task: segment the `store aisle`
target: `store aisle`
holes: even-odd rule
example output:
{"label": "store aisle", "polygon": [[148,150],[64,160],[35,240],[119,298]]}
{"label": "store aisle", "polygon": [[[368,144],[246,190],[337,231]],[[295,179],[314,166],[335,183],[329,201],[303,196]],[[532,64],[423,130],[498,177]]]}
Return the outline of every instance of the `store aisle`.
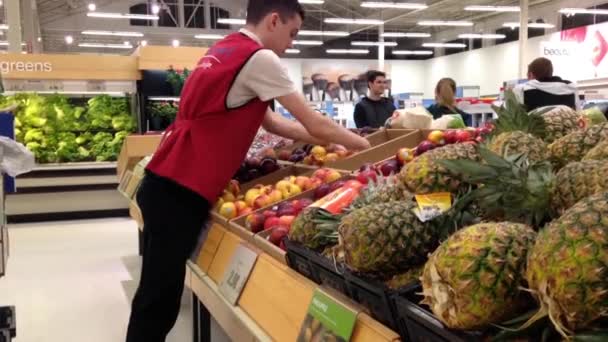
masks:
{"label": "store aisle", "polygon": [[[137,236],[135,224],[131,219],[108,219],[100,220],[14,225],[9,228],[11,247],[7,276],[0,279],[0,305],[16,305],[18,336],[15,342],[64,341],[69,342],[120,342],[124,340],[131,299],[137,285],[140,261],[137,255]],[[179,319],[167,342],[189,341],[191,329],[190,306],[186,296]]]}

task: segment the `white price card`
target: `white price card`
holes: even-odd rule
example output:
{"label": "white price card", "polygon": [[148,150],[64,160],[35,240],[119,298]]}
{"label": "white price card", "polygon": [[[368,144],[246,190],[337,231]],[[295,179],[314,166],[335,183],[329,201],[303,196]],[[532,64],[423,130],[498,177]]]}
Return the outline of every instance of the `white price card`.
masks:
{"label": "white price card", "polygon": [[224,297],[228,301],[235,306],[254,266],[259,254],[244,244],[240,244],[237,248],[233,257],[226,271],[222,280],[219,285],[219,291]]}

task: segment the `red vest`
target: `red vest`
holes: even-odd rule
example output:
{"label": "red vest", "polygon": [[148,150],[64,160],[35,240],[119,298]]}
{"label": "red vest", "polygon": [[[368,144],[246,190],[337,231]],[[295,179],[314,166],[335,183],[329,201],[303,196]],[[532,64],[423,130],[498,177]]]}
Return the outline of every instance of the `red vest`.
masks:
{"label": "red vest", "polygon": [[262,46],[244,34],[235,33],[216,43],[199,62],[196,68],[187,81],[182,92],[179,111],[175,123],[166,130],[165,135],[147,168],[155,174],[169,179],[199,194],[213,204],[241,164],[263,120],[269,104],[257,98],[238,108],[231,109],[227,108],[227,96],[240,71],[254,53],[260,50]]}

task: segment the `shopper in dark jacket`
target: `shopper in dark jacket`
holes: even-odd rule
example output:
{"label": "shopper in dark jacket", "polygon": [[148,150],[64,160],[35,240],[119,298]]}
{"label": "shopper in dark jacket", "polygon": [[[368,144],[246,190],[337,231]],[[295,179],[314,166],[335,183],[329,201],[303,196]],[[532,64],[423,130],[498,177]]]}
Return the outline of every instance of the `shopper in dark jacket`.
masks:
{"label": "shopper in dark jacket", "polygon": [[528,83],[517,86],[514,91],[520,103],[526,105],[527,109],[531,111],[541,107],[556,105],[564,105],[576,110],[578,106],[578,96],[576,86],[570,82],[553,75],[553,66],[551,61],[547,58],[541,57],[533,61],[528,67]]}
{"label": "shopper in dark jacket", "polygon": [[357,128],[370,127],[375,128],[379,128],[384,126],[386,122],[392,115],[396,109],[392,100],[383,96],[387,87],[386,74],[379,71],[368,71],[367,75],[369,92],[368,96],[364,97],[355,107],[354,118]]}
{"label": "shopper in dark jacket", "polygon": [[438,119],[447,114],[460,114],[467,125],[468,126],[472,125],[470,115],[456,107],[455,93],[456,95],[456,82],[450,78],[443,78],[436,85],[435,93],[436,103],[426,109],[432,114],[434,119]]}

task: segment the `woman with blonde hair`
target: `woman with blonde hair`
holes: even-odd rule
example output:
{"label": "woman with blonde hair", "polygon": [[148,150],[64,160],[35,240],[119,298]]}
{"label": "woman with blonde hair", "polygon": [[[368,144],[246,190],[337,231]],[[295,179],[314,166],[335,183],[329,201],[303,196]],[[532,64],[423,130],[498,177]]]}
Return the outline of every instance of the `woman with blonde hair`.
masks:
{"label": "woman with blonde hair", "polygon": [[455,99],[456,95],[456,82],[450,78],[443,78],[436,84],[435,93],[436,104],[432,105],[426,109],[433,115],[434,119],[437,119],[446,114],[460,114],[466,122],[468,117],[466,113],[457,108]]}

